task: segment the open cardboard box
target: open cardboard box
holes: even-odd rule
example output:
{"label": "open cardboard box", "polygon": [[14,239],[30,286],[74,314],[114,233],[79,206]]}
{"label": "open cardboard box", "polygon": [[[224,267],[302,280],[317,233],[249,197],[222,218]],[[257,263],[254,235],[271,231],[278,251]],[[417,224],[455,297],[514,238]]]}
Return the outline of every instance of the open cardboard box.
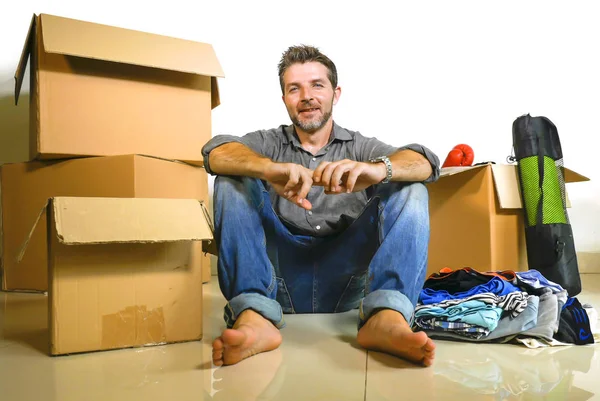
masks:
{"label": "open cardboard box", "polygon": [[[29,137],[29,160],[67,158],[79,156],[106,156],[128,154],[143,154],[202,165],[201,147],[211,138],[211,110],[220,104],[217,77],[224,77],[223,72],[212,45],[45,14],[32,18],[20,61],[15,74],[15,101],[18,101],[28,62],[30,58]],[[0,149],[0,160],[14,160],[7,155],[15,149]]]}
{"label": "open cardboard box", "polygon": [[[49,200],[47,208],[48,222],[49,319],[50,355],[57,355],[198,340],[202,338],[202,290],[201,269],[189,263],[191,256],[189,242],[211,240],[212,234],[199,201],[185,199],[113,198],[56,197]],[[27,254],[27,242],[24,242],[19,257]]]}
{"label": "open cardboard box", "polygon": [[[20,264],[16,264],[16,256],[20,246],[26,237],[38,213],[50,198],[59,196],[133,198],[169,198],[202,200],[208,203],[208,181],[205,169],[183,163],[136,155],[80,158],[58,161],[40,161],[0,165],[1,207],[2,211],[3,275],[2,289],[16,291],[48,291],[46,217],[41,220],[32,235],[27,252]],[[191,243],[193,259],[190,263],[196,267],[202,266],[204,282],[210,279],[210,256],[203,254],[201,242]]]}
{"label": "open cardboard box", "polygon": [[[427,275],[446,267],[454,269],[469,267],[481,271],[493,271],[506,270],[523,271],[528,269],[526,248],[524,219],[518,175],[516,165],[485,164],[477,166],[443,168],[437,182],[428,185],[430,200],[430,221],[431,229]],[[589,181],[587,177],[565,168],[564,175],[566,183]],[[566,204],[570,207],[567,193]]]}

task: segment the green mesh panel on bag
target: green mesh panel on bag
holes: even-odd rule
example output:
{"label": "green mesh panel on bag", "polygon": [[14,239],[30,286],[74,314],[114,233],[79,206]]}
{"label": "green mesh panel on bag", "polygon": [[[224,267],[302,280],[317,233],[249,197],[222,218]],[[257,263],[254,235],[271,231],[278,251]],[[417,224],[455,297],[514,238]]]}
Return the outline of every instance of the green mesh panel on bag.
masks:
{"label": "green mesh panel on bag", "polygon": [[528,226],[532,226],[536,225],[539,201],[543,193],[542,212],[542,224],[568,223],[565,211],[565,204],[563,203],[564,195],[563,191],[564,181],[560,163],[557,164],[551,157],[544,156],[544,178],[542,188],[539,183],[538,156],[525,157],[519,161],[519,169],[521,177],[524,202],[526,213]]}

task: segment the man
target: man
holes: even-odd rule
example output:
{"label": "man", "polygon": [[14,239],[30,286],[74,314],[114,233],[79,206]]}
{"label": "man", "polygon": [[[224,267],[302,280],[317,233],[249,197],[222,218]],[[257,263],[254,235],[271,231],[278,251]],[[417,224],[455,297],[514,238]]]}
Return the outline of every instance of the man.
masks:
{"label": "man", "polygon": [[214,189],[215,239],[219,249],[218,268],[220,288],[228,302],[225,308],[226,330],[213,342],[213,360],[216,365],[230,365],[256,354],[277,348],[282,342],[283,313],[334,313],[359,308],[358,343],[366,349],[381,351],[427,366],[433,363],[435,346],[424,332],[412,332],[410,324],[414,308],[425,279],[429,233],[428,194],[424,184],[439,178],[439,160],[430,150],[418,144],[397,148],[340,127],[332,120],[332,110],[341,95],[335,64],[313,46],[292,46],[284,53],[279,64],[279,76],[284,102],[293,125],[250,133],[242,137],[216,136],[202,148],[207,172],[217,176]]}

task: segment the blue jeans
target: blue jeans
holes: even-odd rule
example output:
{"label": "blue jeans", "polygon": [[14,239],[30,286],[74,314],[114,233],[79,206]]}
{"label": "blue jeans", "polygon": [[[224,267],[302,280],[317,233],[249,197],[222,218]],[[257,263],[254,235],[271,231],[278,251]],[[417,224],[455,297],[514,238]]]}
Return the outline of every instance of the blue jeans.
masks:
{"label": "blue jeans", "polygon": [[224,315],[227,326],[232,327],[240,313],[251,308],[280,328],[284,327],[283,313],[334,313],[359,308],[359,329],[373,313],[381,309],[390,309],[400,312],[410,324],[414,309],[425,279],[429,236],[428,191],[423,183],[393,183],[377,185],[373,195],[358,218],[346,229],[338,235],[326,237],[292,235],[273,210],[269,194],[260,180],[246,177],[218,176],[215,180],[214,193],[215,239],[219,250],[218,275],[220,288],[227,301]]}

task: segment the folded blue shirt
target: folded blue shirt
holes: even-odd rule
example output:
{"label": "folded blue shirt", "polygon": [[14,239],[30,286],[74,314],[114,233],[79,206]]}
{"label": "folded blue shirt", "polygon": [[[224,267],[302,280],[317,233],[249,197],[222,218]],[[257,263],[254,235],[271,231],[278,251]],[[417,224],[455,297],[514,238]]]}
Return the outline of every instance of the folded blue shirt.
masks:
{"label": "folded blue shirt", "polygon": [[536,289],[543,288],[547,287],[551,289],[553,293],[558,293],[563,291],[563,287],[556,283],[548,280],[538,271],[533,269],[527,271],[521,272],[516,272],[517,278],[517,283],[522,282],[528,284]]}
{"label": "folded blue shirt", "polygon": [[488,282],[474,287],[467,291],[451,294],[444,290],[433,290],[428,288],[421,290],[419,298],[419,302],[424,305],[438,303],[448,299],[464,299],[476,294],[490,292],[499,296],[503,296],[516,291],[520,292],[519,288],[509,282],[498,277],[494,277]]}

